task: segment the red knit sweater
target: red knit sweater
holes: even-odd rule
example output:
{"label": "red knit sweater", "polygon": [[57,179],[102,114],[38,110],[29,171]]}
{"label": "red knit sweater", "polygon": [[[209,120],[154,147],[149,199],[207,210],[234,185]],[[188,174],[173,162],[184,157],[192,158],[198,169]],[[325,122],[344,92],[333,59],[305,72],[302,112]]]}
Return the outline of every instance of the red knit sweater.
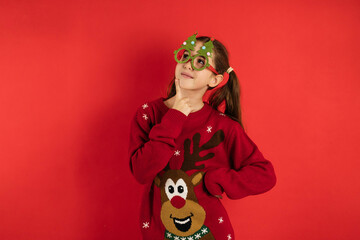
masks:
{"label": "red knit sweater", "polygon": [[145,103],[137,109],[131,123],[129,150],[130,168],[136,180],[140,183],[145,185],[140,216],[140,226],[142,234],[144,240],[160,240],[165,239],[186,240],[209,239],[224,240],[235,239],[233,230],[227,214],[221,202],[215,195],[221,195],[224,191],[230,199],[238,199],[250,195],[263,193],[271,189],[277,182],[272,164],[264,157],[255,144],[247,135],[239,123],[213,108],[205,102],[203,108],[187,116],[178,110],[168,108],[164,103],[165,98],[161,98]]}

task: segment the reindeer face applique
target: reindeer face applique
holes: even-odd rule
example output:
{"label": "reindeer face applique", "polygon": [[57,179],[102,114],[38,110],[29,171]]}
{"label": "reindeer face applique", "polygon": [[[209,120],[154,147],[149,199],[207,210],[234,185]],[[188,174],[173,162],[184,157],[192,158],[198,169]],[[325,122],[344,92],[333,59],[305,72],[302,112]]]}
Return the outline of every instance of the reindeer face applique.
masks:
{"label": "reindeer face applique", "polygon": [[193,137],[193,153],[190,153],[190,149],[191,139],[186,139],[184,143],[184,160],[181,169],[169,169],[169,164],[166,168],[166,172],[161,176],[157,175],[154,181],[155,185],[159,187],[161,191],[161,200],[162,204],[161,211],[161,219],[167,231],[165,234],[165,239],[181,239],[178,237],[183,237],[194,236],[194,239],[215,239],[209,230],[204,224],[206,217],[206,213],[203,207],[198,202],[194,189],[202,180],[204,172],[198,171],[189,176],[186,171],[194,169],[203,169],[205,164],[197,165],[194,163],[203,161],[214,157],[215,153],[209,153],[203,157],[200,157],[200,152],[206,149],[214,148],[224,140],[224,134],[222,130],[220,130],[213,134],[211,139],[200,147],[200,134],[196,133]]}
{"label": "reindeer face applique", "polygon": [[186,236],[191,235],[198,231],[204,224],[206,214],[204,209],[198,202],[194,192],[194,186],[198,185],[202,179],[203,172],[196,172],[191,177],[181,170],[169,170],[162,176],[161,180],[158,178],[155,183],[160,185],[162,203],[161,214],[161,219],[166,229],[170,232],[178,236]]}

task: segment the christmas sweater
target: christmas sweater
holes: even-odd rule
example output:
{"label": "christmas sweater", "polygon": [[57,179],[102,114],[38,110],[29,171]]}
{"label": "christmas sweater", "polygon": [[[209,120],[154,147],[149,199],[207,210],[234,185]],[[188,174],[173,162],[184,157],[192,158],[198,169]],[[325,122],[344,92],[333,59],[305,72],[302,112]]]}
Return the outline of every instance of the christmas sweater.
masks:
{"label": "christmas sweater", "polygon": [[228,215],[219,198],[214,196],[225,194],[231,199],[238,199],[251,195],[263,193],[273,188],[276,182],[273,166],[269,160],[265,159],[255,143],[248,136],[239,123],[222,113],[214,109],[206,101],[200,110],[191,113],[187,116],[178,110],[169,108],[164,103],[165,98],[161,97],[139,106],[134,115],[130,124],[129,152],[130,168],[133,175],[140,184],[144,184],[140,213],[140,219],[139,223],[143,240],[161,240],[165,239],[184,240],[234,240],[234,233]]}

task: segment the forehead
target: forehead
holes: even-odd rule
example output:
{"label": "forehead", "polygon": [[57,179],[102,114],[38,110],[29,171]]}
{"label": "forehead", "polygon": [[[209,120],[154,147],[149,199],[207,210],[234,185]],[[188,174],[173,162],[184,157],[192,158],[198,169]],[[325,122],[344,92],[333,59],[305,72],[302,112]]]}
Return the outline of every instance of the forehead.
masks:
{"label": "forehead", "polygon": [[205,44],[203,42],[197,41],[196,42],[194,49],[195,47],[195,51],[197,51]]}
{"label": "forehead", "polygon": [[[191,55],[193,56],[197,54],[197,51],[201,49],[200,48],[204,45],[204,43],[200,41],[196,41],[195,48],[194,46],[194,51],[191,51]],[[212,66],[213,64],[213,57],[209,57],[208,56],[209,62]],[[215,54],[213,50],[212,55],[212,56],[216,55]]]}

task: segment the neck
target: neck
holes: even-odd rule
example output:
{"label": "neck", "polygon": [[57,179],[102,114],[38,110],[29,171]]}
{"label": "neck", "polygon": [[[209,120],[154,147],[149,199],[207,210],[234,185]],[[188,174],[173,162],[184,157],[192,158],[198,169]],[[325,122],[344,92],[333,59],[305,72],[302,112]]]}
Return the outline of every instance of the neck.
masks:
{"label": "neck", "polygon": [[[193,108],[194,109],[190,112],[195,112],[201,109],[204,105],[203,98],[204,92],[198,92],[190,90],[182,89],[182,95],[189,98],[189,103]],[[176,95],[166,101],[168,106],[168,107],[172,108],[175,100]],[[206,92],[206,89],[205,90]]]}
{"label": "neck", "polygon": [[[194,109],[190,112],[195,112],[201,109],[204,105],[202,98],[198,99],[200,98],[193,99],[195,98],[190,98],[189,103],[193,108]],[[174,104],[175,98],[175,96],[171,97],[170,99],[166,100],[166,105],[170,108],[172,108]]]}

